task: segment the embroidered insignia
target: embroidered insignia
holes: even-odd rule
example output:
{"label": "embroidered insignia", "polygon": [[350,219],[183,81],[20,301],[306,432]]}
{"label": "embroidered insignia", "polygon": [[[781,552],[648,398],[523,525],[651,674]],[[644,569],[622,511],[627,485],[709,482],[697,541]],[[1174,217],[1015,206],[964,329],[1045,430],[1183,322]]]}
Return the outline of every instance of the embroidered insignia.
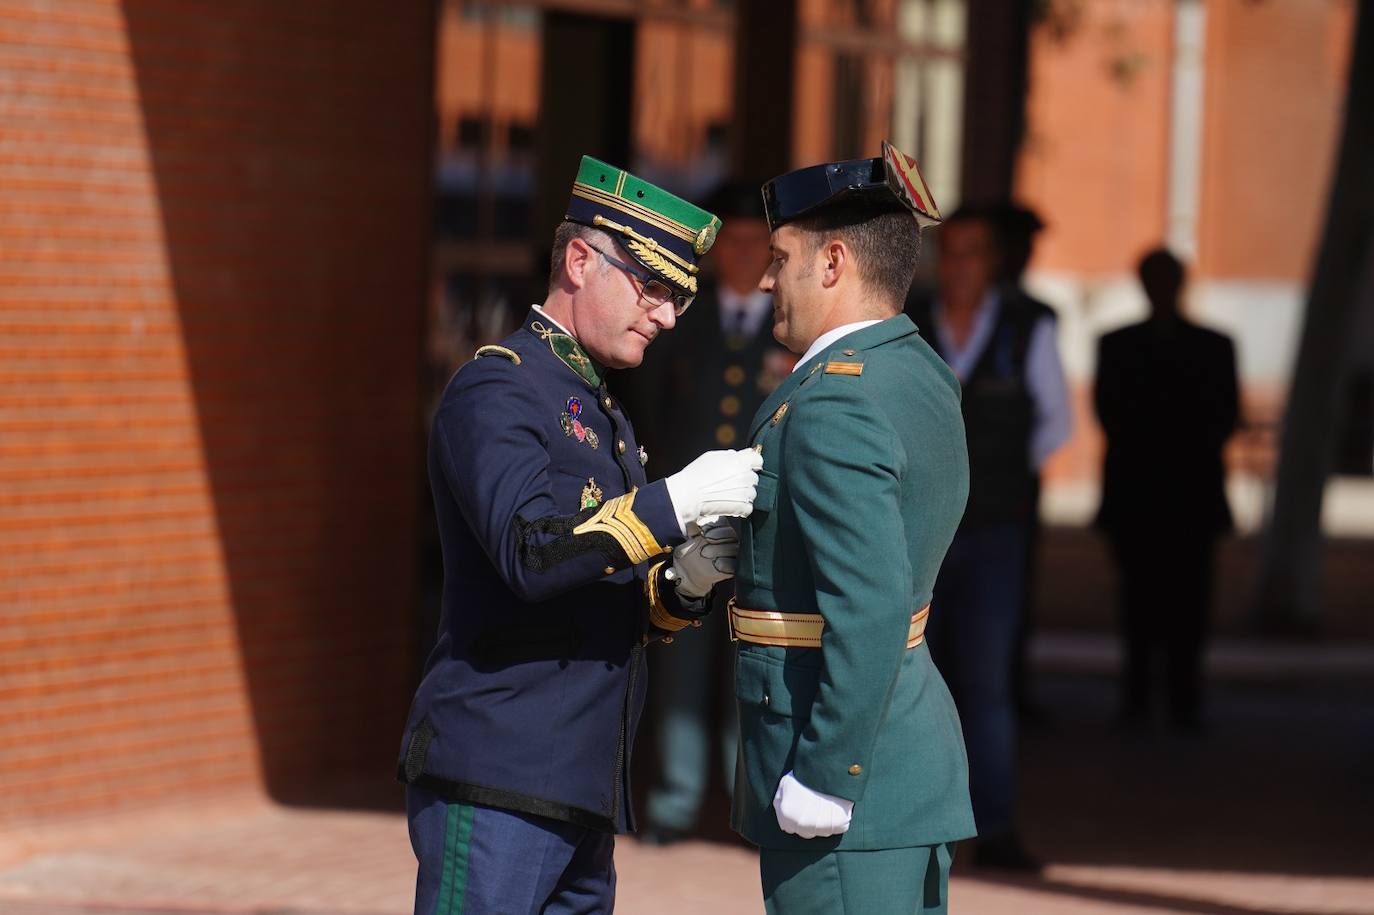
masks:
{"label": "embroidered insignia", "polygon": [[566,412],[560,415],[560,424],[566,436],[573,436],[573,427],[571,418]]}
{"label": "embroidered insignia", "polygon": [[773,415],[770,422],[771,425],[776,426],[783,418],[786,414],[789,408],[789,402],[785,402],[781,405],[780,405]]}
{"label": "embroidered insignia", "polygon": [[597,485],[593,477],[589,477],[587,483],[583,488],[581,492],[580,503],[580,509],[594,508],[600,504],[603,497],[603,491]]}
{"label": "embroidered insignia", "polygon": [[601,383],[600,368],[585,353],[576,339],[546,326],[541,321],[534,321],[530,326],[531,331],[538,335],[542,341],[546,342],[555,356],[593,388],[599,387]]}
{"label": "embroidered insignia", "polygon": [[644,447],[642,445],[638,447],[637,453],[639,462],[642,467],[647,466],[648,456]]}
{"label": "embroidered insignia", "polygon": [[599,438],[596,432],[589,427],[584,427],[586,443],[594,450],[599,449]]}
{"label": "embroidered insignia", "polygon": [[705,254],[714,243],[720,224],[719,219],[713,218],[710,223],[702,228],[693,241],[693,250],[699,255]]}
{"label": "embroidered insignia", "polygon": [[574,419],[578,418],[582,410],[582,406],[579,398],[575,397],[569,397],[566,403],[566,409],[568,414]]}
{"label": "embroidered insignia", "polygon": [[829,361],[825,367],[825,374],[835,374],[855,376],[861,375],[863,371],[863,363],[838,361]]}

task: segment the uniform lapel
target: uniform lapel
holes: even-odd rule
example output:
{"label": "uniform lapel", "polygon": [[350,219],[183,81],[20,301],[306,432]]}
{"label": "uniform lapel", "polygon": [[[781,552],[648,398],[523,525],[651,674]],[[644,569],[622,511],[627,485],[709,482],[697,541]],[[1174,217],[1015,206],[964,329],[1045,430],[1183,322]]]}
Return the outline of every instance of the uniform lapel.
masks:
{"label": "uniform lapel", "polygon": [[773,392],[764,402],[755,414],[746,440],[752,442],[758,431],[776,410],[778,406],[790,396],[807,376],[808,370],[799,366]]}

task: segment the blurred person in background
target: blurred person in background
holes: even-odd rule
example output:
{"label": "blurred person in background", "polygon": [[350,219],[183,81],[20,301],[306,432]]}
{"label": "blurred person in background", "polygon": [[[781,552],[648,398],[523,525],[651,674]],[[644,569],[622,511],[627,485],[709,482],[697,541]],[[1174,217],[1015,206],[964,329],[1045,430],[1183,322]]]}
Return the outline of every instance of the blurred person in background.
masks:
{"label": "blurred person in background", "polygon": [[[650,456],[650,466],[676,467],[710,447],[731,447],[745,440],[749,419],[795,363],[795,357],[774,340],[772,333],[772,296],[757,287],[770,259],[769,235],[759,183],[736,181],[720,186],[704,203],[723,220],[691,317],[657,343],[640,368],[626,374],[623,399],[638,418],[637,428]],[[657,738],[658,772],[649,796],[642,842],[665,845],[687,837],[694,827],[707,790],[713,760],[719,760],[727,791],[733,788],[738,733],[728,660],[730,646],[724,614],[714,613],[704,617],[702,631],[656,659],[653,704]],[[713,599],[720,608],[734,593],[731,579],[716,587]],[[713,753],[713,723],[719,721],[718,754]]]}
{"label": "blurred person in background", "polygon": [[649,483],[629,419],[605,386],[606,371],[636,366],[657,334],[673,327],[697,291],[697,260],[709,250],[719,224],[715,216],[617,168],[583,157],[563,221],[556,231],[547,297],[502,344],[486,346],[451,379],[434,418],[429,454],[429,474],[443,550],[444,576],[439,636],[408,716],[397,769],[406,789],[409,831],[417,862],[416,915],[453,912],[611,912],[615,898],[614,834],[634,829],[629,781],[630,755],[645,694],[644,645],[676,634],[707,611],[712,587],[733,573],[738,540],[731,526],[710,519],[749,515],[761,459],[752,450],[708,452],[672,476]]}
{"label": "blurred person in background", "polygon": [[774,293],[773,335],[801,357],[797,366],[754,416],[747,441],[764,455],[754,512],[741,529],[736,603],[729,608],[732,633],[737,640],[736,680],[741,747],[731,824],[759,848],[764,900],[768,913],[945,913],[954,843],[974,833],[966,757],[956,708],[924,641],[932,588],[968,495],[968,466],[956,379],[901,312],[917,264],[921,228],[940,219],[914,161],[884,143],[882,157],[816,165],[783,175],[764,185],[773,259],[759,287]]}
{"label": "blurred person in background", "polygon": [[936,582],[930,633],[932,655],[949,682],[959,708],[969,752],[971,789],[979,836],[973,861],[980,866],[1022,870],[1036,870],[1040,865],[1024,848],[1015,819],[1017,725],[1013,681],[1017,640],[1022,626],[1028,545],[1035,519],[1039,468],[1068,439],[1072,425],[1071,407],[1056,344],[1056,320],[1053,311],[1015,292],[1002,281],[1003,251],[996,210],[965,207],[946,220],[939,237],[938,290],[933,298],[913,297],[908,306],[922,334],[960,379],[970,466],[970,488],[967,508]]}
{"label": "blurred person in background", "polygon": [[1123,726],[1141,726],[1149,720],[1159,663],[1163,664],[1169,722],[1176,731],[1197,732],[1202,728],[1202,665],[1217,539],[1233,527],[1226,496],[1223,448],[1238,422],[1238,387],[1233,344],[1227,336],[1189,322],[1179,310],[1186,269],[1174,255],[1162,248],[1147,253],[1139,264],[1139,278],[1151,306],[1148,320],[1105,334],[1099,341],[1094,403],[1106,437],[1102,497],[1097,523],[1111,541],[1120,576],[1120,630],[1124,659],[1119,714]]}
{"label": "blurred person in background", "polygon": [[[1023,580],[1022,619],[1013,656],[1012,689],[1020,722],[1043,721],[1045,713],[1035,700],[1031,686],[1028,654],[1035,623],[1035,588],[1038,565],[1038,550],[1043,526],[1039,514],[1041,479],[1037,468],[1034,478]],[[1034,251],[1035,237],[1044,229],[1044,223],[1035,211],[1012,201],[1007,201],[992,208],[1002,249],[1000,281],[1009,296],[1023,300],[1032,309],[1052,310],[1048,304],[1031,293],[1024,285],[1024,276]]]}

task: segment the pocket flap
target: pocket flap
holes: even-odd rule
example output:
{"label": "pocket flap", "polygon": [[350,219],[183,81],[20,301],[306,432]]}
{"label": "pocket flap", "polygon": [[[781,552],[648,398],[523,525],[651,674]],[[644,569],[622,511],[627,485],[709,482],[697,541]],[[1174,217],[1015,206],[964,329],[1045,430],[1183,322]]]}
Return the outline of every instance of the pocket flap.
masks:
{"label": "pocket flap", "polygon": [[759,470],[755,499],[753,504],[756,511],[772,512],[775,506],[778,486],[778,478],[774,473],[764,470]]}
{"label": "pocket flap", "polygon": [[751,706],[787,717],[799,716],[808,717],[819,686],[820,669],[782,662],[752,649],[743,647],[741,643],[736,671],[736,694],[742,706]]}

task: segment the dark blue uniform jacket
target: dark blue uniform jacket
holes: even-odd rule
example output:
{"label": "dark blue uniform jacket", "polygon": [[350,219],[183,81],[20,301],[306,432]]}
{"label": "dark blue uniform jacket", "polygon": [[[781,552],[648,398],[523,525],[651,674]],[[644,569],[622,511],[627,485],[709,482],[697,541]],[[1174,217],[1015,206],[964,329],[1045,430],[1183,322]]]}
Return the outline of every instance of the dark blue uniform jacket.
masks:
{"label": "dark blue uniform jacket", "polygon": [[628,784],[629,756],[645,695],[644,644],[683,623],[650,623],[691,618],[703,604],[684,606],[662,577],[671,547],[683,540],[664,481],[647,483],[630,422],[606,390],[597,366],[543,314],[532,310],[523,327],[496,347],[485,347],[451,379],[435,417],[429,447],[429,475],[437,510],[445,572],[439,636],[411,709],[401,750],[400,777],[451,799],[542,815],[606,831],[633,830]]}

